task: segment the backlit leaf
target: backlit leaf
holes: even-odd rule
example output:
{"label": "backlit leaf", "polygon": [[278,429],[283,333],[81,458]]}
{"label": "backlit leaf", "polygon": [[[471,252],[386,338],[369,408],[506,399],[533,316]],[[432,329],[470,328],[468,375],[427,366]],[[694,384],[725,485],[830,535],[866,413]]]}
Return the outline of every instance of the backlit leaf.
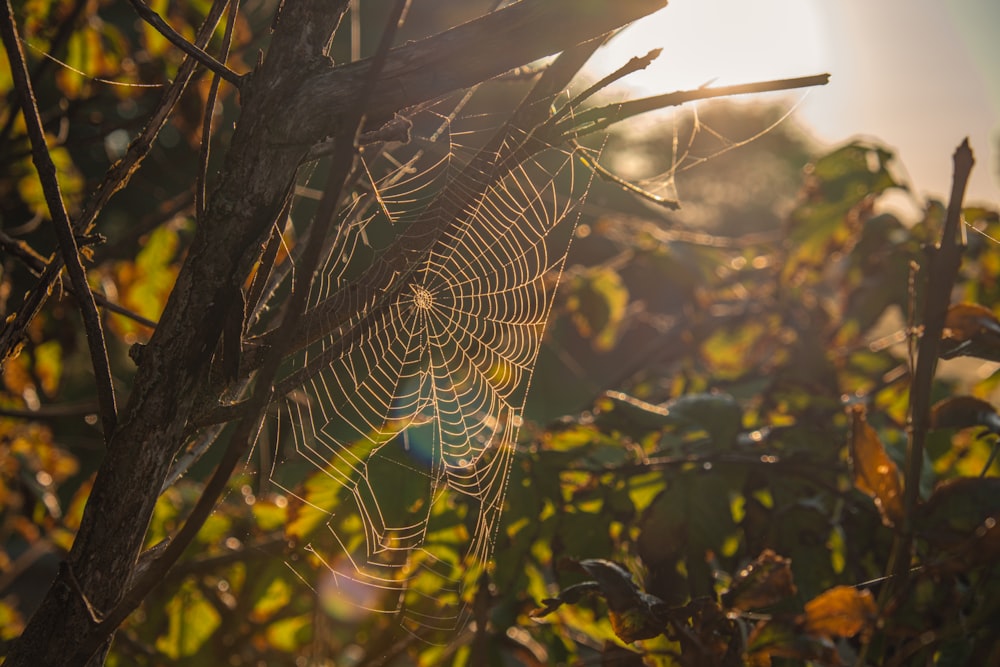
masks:
{"label": "backlit leaf", "polygon": [[[73,162],[69,152],[64,146],[58,145],[56,137],[46,134],[46,141],[52,161],[55,166],[60,193],[67,211],[71,216],[77,211],[83,195],[84,179]],[[50,219],[49,210],[37,171],[31,158],[24,158],[24,175],[17,183],[18,193],[33,214],[42,218]]]}
{"label": "backlit leaf", "polygon": [[291,653],[299,651],[311,638],[314,619],[312,615],[307,614],[280,620],[269,625],[266,634],[268,643],[276,650]]}
{"label": "backlit leaf", "polygon": [[853,425],[850,440],[850,449],[855,488],[872,497],[885,525],[890,526],[896,525],[903,518],[902,493],[902,484],[897,466],[887,454],[877,433],[866,421],[864,407],[857,405],[852,408]]}
{"label": "backlit leaf", "polygon": [[850,586],[837,586],[822,593],[805,604],[805,612],[803,620],[805,631],[810,634],[831,637],[852,637],[860,632],[873,629],[877,613],[877,607],[871,592],[867,590],[860,590]]}
{"label": "backlit leaf", "polygon": [[10,640],[20,635],[23,630],[23,620],[17,609],[16,605],[10,599],[4,599],[0,601],[0,640]]}
{"label": "backlit leaf", "polygon": [[[119,262],[115,268],[115,277],[122,305],[150,320],[158,320],[175,282],[178,270],[176,262],[179,237],[176,229],[169,226],[161,226],[148,235],[134,262]],[[131,320],[114,314],[110,319],[111,323],[125,337],[147,329]]]}
{"label": "backlit leaf", "polygon": [[628,570],[614,562],[602,559],[586,559],[575,564],[594,579],[562,589],[557,597],[543,600],[544,606],[530,612],[530,616],[537,618],[548,614],[565,604],[572,604],[589,594],[598,594],[605,599],[609,612],[608,616],[615,634],[626,643],[658,636],[664,631],[664,623],[659,619],[666,606],[662,600],[641,590],[636,584]]}

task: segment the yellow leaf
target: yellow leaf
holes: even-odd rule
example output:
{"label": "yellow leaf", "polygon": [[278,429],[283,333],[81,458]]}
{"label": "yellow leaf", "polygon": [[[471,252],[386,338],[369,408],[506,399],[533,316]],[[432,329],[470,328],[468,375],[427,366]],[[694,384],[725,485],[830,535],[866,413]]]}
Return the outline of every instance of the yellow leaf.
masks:
{"label": "yellow leaf", "polygon": [[876,432],[866,421],[864,407],[855,405],[852,410],[853,424],[850,440],[850,449],[855,485],[857,489],[872,497],[885,525],[890,527],[895,525],[903,518],[902,491],[902,484],[897,466],[888,456]]}

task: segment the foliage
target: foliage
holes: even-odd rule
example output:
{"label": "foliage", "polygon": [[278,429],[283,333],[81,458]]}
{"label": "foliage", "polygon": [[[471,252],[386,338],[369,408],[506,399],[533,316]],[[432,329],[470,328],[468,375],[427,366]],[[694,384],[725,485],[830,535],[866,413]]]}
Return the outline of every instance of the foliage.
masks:
{"label": "foliage", "polygon": [[[325,470],[302,475],[288,491],[268,484],[266,453],[250,460],[184,556],[117,634],[109,665],[322,664],[571,664],[595,660],[618,665],[984,664],[998,653],[1000,468],[995,459],[1000,418],[992,403],[997,375],[975,382],[938,377],[922,478],[906,479],[902,467],[911,376],[906,347],[920,335],[919,306],[929,279],[921,247],[938,239],[944,206],[931,200],[920,220],[903,220],[879,207],[886,193],[901,189],[889,149],[856,141],[811,158],[795,194],[786,188],[808,149],[780,129],[764,138],[777,144],[739,150],[683,180],[692,193],[712,192],[704,183],[724,176],[738,193],[740,155],[770,161],[774,182],[743,208],[693,198],[705,221],[637,204],[610,184],[597,183],[587,203],[530,396],[534,419],[522,431],[491,568],[464,587],[471,622],[440,646],[401,633],[393,616],[366,612],[377,604],[333,575],[310,547],[344,498]],[[70,296],[61,294],[34,320],[20,355],[5,361],[0,443],[0,640],[15,637],[72,544],[92,482],[98,435],[82,336]],[[165,304],[190,241],[193,213],[186,174],[195,168],[204,86],[188,92],[192,112],[176,114],[154,155],[176,170],[141,180],[105,209],[107,244],[94,250],[90,279],[103,293],[141,317],[108,315],[111,362],[123,384],[135,373],[128,346],[146,341]],[[40,94],[45,109],[75,129],[52,153],[71,209],[121,151],[114,132],[131,127],[150,103],[142,89],[106,87],[62,69]],[[93,76],[173,76],[179,60],[158,32],[129,24],[110,4],[56,44],[57,22],[27,21],[27,39]],[[1000,220],[991,208],[966,208],[965,221],[974,229],[945,324],[942,356],[997,360],[1000,265]],[[29,288],[38,267],[14,254],[14,246],[53,250],[37,224],[45,212],[26,152],[26,136],[7,108],[1,195],[7,243],[2,286],[4,302]],[[176,531],[201,495],[209,458],[159,495],[145,541],[154,552]],[[459,559],[471,527],[462,496],[442,501],[436,554],[454,554],[450,569],[474,571]],[[884,579],[904,528],[914,535],[906,585],[890,588]],[[700,122],[719,128],[731,117],[760,122],[771,110],[704,108]],[[335,517],[347,554],[366,539],[362,523],[345,513]],[[415,593],[443,604],[431,569]],[[172,22],[186,26],[209,9],[192,2]],[[692,131],[691,154],[712,153],[709,134]],[[655,153],[648,162],[655,173],[683,157]],[[922,492],[909,516],[902,493],[916,483]],[[668,140],[648,135],[639,141],[653,153]],[[233,117],[236,99],[221,101],[221,116]],[[56,3],[47,14],[55,20],[73,8]],[[612,137],[607,155],[613,164],[622,137]],[[109,131],[86,134],[84,119]]]}

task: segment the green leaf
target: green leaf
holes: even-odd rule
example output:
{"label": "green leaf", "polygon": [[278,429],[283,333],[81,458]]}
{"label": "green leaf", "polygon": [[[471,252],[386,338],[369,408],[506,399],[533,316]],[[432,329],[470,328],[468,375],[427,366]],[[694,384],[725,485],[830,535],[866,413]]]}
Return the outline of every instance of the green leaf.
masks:
{"label": "green leaf", "polygon": [[575,564],[594,579],[562,589],[557,597],[543,600],[544,607],[531,611],[530,616],[537,617],[547,615],[564,604],[574,604],[586,595],[599,593],[606,601],[613,630],[618,637],[626,643],[658,636],[664,631],[665,626],[660,616],[665,610],[663,601],[640,590],[628,570],[613,561],[601,559],[585,559]]}
{"label": "green leaf", "polygon": [[[56,137],[46,134],[46,141],[52,161],[56,169],[56,176],[63,201],[68,213],[72,215],[77,211],[83,195],[84,179],[75,165],[69,152],[65,147],[57,145]],[[24,174],[17,183],[19,195],[34,215],[46,219],[50,219],[49,210],[38,174],[33,162],[29,157],[22,162]]]}
{"label": "green leaf", "polygon": [[258,499],[252,506],[252,512],[258,527],[261,531],[270,531],[278,529],[286,524],[288,517],[287,505],[284,498],[279,498],[284,502],[280,504],[267,500]]}
{"label": "green leaf", "polygon": [[310,613],[280,620],[267,626],[266,636],[268,643],[276,650],[291,654],[299,651],[311,640],[314,618]]}
{"label": "green leaf", "polygon": [[15,605],[9,598],[0,600],[0,640],[10,640],[16,638],[23,631],[24,625],[23,620]]}
{"label": "green leaf", "polygon": [[[171,226],[165,225],[156,229],[145,238],[143,245],[134,262],[125,261],[117,263],[114,269],[114,278],[117,285],[122,305],[150,320],[157,321],[173,288],[179,270],[177,253],[179,245],[178,231]],[[111,322],[120,335],[128,337],[149,330],[128,318],[118,315],[111,315]]]}
{"label": "green leaf", "polygon": [[276,612],[286,607],[292,599],[292,590],[288,582],[281,578],[274,578],[256,601],[251,614],[252,619],[257,622],[262,622],[268,619]]}

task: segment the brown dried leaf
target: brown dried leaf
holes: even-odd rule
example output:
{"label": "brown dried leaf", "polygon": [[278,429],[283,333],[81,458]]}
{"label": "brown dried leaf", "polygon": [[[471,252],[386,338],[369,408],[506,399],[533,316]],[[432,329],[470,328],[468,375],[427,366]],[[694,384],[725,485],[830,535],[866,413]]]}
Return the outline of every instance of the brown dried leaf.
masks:
{"label": "brown dried leaf", "polygon": [[895,525],[903,519],[902,484],[899,471],[895,463],[889,458],[876,432],[866,421],[864,407],[857,405],[852,408],[853,424],[850,442],[850,451],[855,485],[857,489],[872,497],[885,525],[890,527]]}
{"label": "brown dried leaf", "polygon": [[850,586],[837,586],[822,593],[805,604],[805,613],[803,621],[804,629],[808,634],[831,637],[852,637],[862,631],[870,631],[877,615],[877,605],[869,590],[859,590]]}

